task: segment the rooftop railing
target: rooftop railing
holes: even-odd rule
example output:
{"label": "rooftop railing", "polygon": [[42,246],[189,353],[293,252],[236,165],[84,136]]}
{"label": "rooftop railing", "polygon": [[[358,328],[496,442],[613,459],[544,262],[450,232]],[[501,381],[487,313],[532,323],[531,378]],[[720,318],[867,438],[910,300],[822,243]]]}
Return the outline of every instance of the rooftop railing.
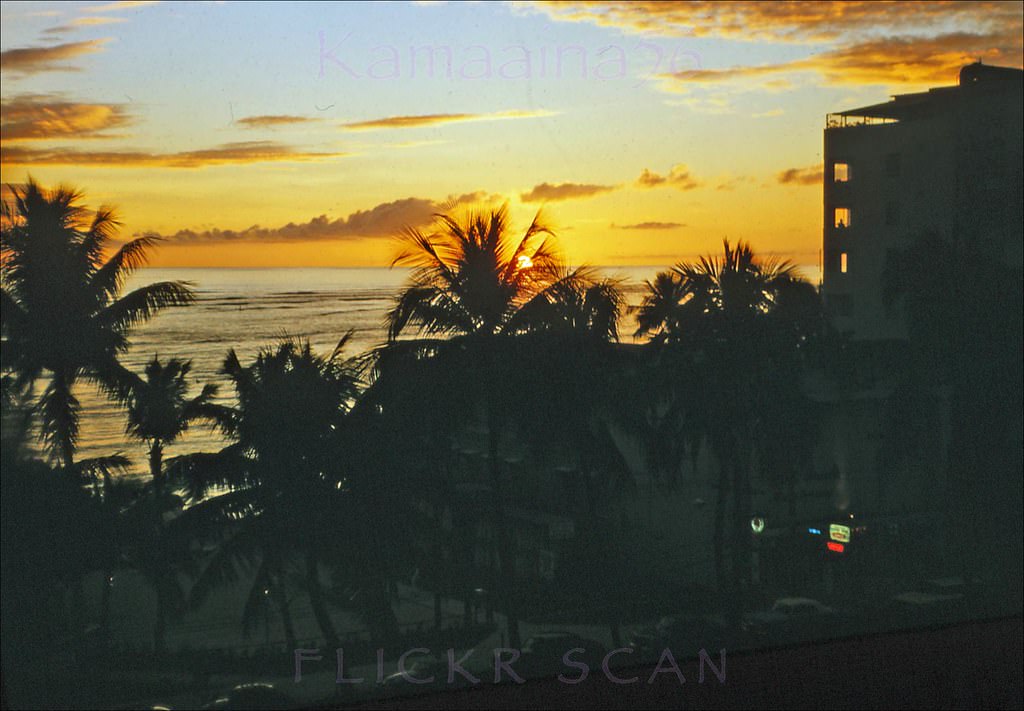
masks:
{"label": "rooftop railing", "polygon": [[826,119],[826,128],[841,128],[857,126],[890,124],[899,122],[897,119],[868,116],[862,116],[839,114],[827,114]]}

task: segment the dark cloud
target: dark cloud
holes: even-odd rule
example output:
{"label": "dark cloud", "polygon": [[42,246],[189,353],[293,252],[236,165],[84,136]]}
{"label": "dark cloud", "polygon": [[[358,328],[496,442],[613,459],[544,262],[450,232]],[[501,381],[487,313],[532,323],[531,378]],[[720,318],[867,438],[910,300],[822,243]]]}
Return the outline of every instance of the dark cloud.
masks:
{"label": "dark cloud", "polygon": [[525,202],[559,201],[573,199],[586,198],[615,190],[617,186],[605,185],[569,183],[551,184],[546,182],[535,186],[528,192],[520,194],[520,199]]}
{"label": "dark cloud", "polygon": [[821,164],[802,168],[791,168],[777,173],[776,177],[776,181],[781,184],[809,186],[812,185],[821,185],[823,178],[823,167]]}
{"label": "dark cloud", "polygon": [[227,230],[215,229],[202,231],[182,230],[164,237],[171,242],[184,243],[254,242],[258,243],[331,240],[390,237],[400,234],[405,227],[423,227],[430,224],[438,212],[447,212],[458,208],[492,204],[502,198],[482,191],[447,197],[443,202],[411,197],[379,204],[369,209],[356,211],[345,217],[334,219],[321,215],[302,223],[289,223],[281,227],[267,228],[256,225],[243,230]]}

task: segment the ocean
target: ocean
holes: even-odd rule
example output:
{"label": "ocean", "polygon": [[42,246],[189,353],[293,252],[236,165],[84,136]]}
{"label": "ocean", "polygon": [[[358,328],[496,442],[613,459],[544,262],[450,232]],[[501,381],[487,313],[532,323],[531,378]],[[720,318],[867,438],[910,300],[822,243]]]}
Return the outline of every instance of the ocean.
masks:
{"label": "ocean", "polygon": [[[166,310],[132,332],[132,347],[122,358],[123,364],[139,373],[155,354],[163,361],[173,357],[193,361],[190,374],[196,395],[205,383],[219,383],[221,401],[230,404],[233,390],[219,371],[229,349],[234,348],[244,366],[263,348],[289,336],[307,339],[319,353],[329,354],[348,330],[354,332],[345,354],[355,356],[385,341],[384,317],[409,274],[405,269],[369,268],[149,268],[133,273],[125,292],[151,282],[174,280],[190,282],[198,296],[193,306]],[[132,458],[132,473],[144,473],[147,460],[143,445],[126,437],[124,414],[89,384],[80,384],[77,394],[83,406],[78,459],[120,453]],[[665,266],[601,268],[603,275],[621,279],[628,304],[635,305],[642,299],[645,282]],[[225,444],[220,436],[204,424],[196,424],[184,437],[165,451],[166,456],[199,451],[215,451]],[[636,324],[628,315],[619,326],[623,340],[629,341]]]}
{"label": "ocean", "polygon": [[[175,280],[190,282],[198,296],[193,306],[165,310],[131,333],[132,348],[121,358],[126,367],[140,373],[155,354],[163,361],[173,357],[192,361],[191,378],[196,395],[205,383],[219,383],[221,401],[231,402],[232,389],[219,371],[229,349],[234,348],[243,364],[251,362],[261,348],[272,345],[287,336],[308,339],[316,351],[328,355],[347,331],[354,331],[344,354],[357,355],[385,341],[384,318],[409,273],[405,269],[374,268],[147,268],[134,273],[126,286],[127,291],[152,282]],[[147,461],[143,445],[126,437],[124,414],[92,386],[82,383],[76,393],[83,405],[78,459],[120,453],[132,458],[132,472],[144,473]],[[183,438],[167,449],[166,456],[198,451],[214,451],[224,445],[220,436],[204,424],[196,424]],[[637,304],[642,297],[642,282],[657,273],[659,267],[616,267],[602,270],[606,275],[624,279],[628,301]]]}

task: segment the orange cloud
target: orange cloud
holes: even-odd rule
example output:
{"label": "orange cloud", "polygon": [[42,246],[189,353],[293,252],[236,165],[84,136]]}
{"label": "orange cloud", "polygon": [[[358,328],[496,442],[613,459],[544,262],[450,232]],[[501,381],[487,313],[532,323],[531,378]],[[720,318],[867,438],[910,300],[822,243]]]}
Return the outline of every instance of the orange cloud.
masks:
{"label": "orange cloud", "polygon": [[318,119],[300,116],[288,115],[259,115],[240,119],[235,122],[245,128],[272,128],[280,126],[291,125],[318,121]]}
{"label": "orange cloud", "polygon": [[164,238],[171,242],[188,243],[256,242],[261,243],[298,242],[324,240],[335,240],[392,237],[400,234],[405,227],[422,227],[430,224],[437,213],[450,211],[459,207],[493,203],[501,197],[480,190],[439,201],[411,197],[379,204],[370,209],[357,211],[345,217],[332,220],[323,214],[303,223],[291,223],[275,228],[265,228],[255,225],[244,230],[224,230],[216,229],[201,231],[181,230]]}
{"label": "orange cloud", "polygon": [[645,168],[637,180],[636,185],[643,188],[651,188],[663,186],[670,186],[683,191],[687,191],[701,187],[702,183],[692,176],[687,166],[683,164],[674,165],[668,174],[664,176],[653,172]]}
{"label": "orange cloud", "polygon": [[952,2],[938,1],[909,3],[896,1],[858,2],[809,1],[803,2],[763,2],[756,0],[721,2],[711,0],[684,2],[647,1],[631,2],[541,2],[521,3],[519,7],[543,12],[556,21],[583,22],[661,36],[718,37],[747,41],[819,42],[828,41],[885,30],[898,32],[930,30],[937,31],[950,26],[991,29],[1021,24],[1021,5],[1017,2]]}
{"label": "orange cloud", "polygon": [[411,128],[449,123],[543,117],[555,115],[557,112],[512,110],[508,111],[484,114],[466,113],[455,113],[393,116],[365,121],[343,124],[342,128],[349,131],[364,131],[371,130]]}
{"label": "orange cloud", "polygon": [[114,2],[101,5],[83,8],[83,12],[113,12],[140,8],[158,4],[158,0],[124,0],[119,2]]}
{"label": "orange cloud", "polygon": [[44,34],[53,35],[57,35],[66,33],[82,27],[88,27],[128,22],[125,18],[117,17],[83,17],[76,19],[69,23],[53,27],[45,30]]}
{"label": "orange cloud", "polygon": [[570,183],[552,184],[546,182],[535,186],[529,192],[520,194],[520,199],[524,202],[558,201],[590,197],[615,190],[615,186],[603,185]]}
{"label": "orange cloud", "polygon": [[79,71],[80,68],[64,62],[85,55],[102,51],[103,45],[109,39],[96,39],[82,42],[67,43],[48,47],[32,47],[13,49],[0,53],[0,70],[25,75],[51,71]]}
{"label": "orange cloud", "polygon": [[823,178],[823,164],[801,168],[792,168],[779,172],[776,176],[776,181],[781,184],[808,186],[817,185],[821,185]]}
{"label": "orange cloud", "polygon": [[842,47],[807,58],[779,64],[734,67],[726,69],[701,69],[661,75],[666,82],[661,88],[674,92],[686,91],[690,84],[702,85],[753,79],[793,72],[811,72],[819,74],[826,83],[833,85],[929,85],[954,83],[960,68],[979,59],[992,64],[1021,66],[1024,56],[1020,21],[1016,28],[987,34],[959,32],[930,37],[883,37]]}
{"label": "orange cloud", "polygon": [[230,143],[208,149],[164,154],[135,151],[84,151],[63,148],[49,149],[31,149],[18,146],[3,146],[0,150],[0,161],[10,165],[66,165],[114,167],[153,167],[196,168],[213,165],[242,164],[265,162],[298,162],[313,161],[345,156],[345,153],[313,153],[299,151],[290,146],[266,141]]}
{"label": "orange cloud", "polygon": [[93,138],[110,138],[114,135],[103,132],[129,124],[131,119],[121,105],[81,103],[65,101],[52,95],[22,95],[0,103],[0,137],[6,141],[39,140],[66,138],[82,139]]}

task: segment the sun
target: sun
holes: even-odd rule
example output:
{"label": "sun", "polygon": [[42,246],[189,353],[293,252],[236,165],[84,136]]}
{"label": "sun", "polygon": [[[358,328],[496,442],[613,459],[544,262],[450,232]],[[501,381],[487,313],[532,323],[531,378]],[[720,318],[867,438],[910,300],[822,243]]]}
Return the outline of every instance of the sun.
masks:
{"label": "sun", "polygon": [[520,255],[517,259],[517,270],[525,270],[529,269],[533,267],[533,263],[531,258],[527,255]]}

